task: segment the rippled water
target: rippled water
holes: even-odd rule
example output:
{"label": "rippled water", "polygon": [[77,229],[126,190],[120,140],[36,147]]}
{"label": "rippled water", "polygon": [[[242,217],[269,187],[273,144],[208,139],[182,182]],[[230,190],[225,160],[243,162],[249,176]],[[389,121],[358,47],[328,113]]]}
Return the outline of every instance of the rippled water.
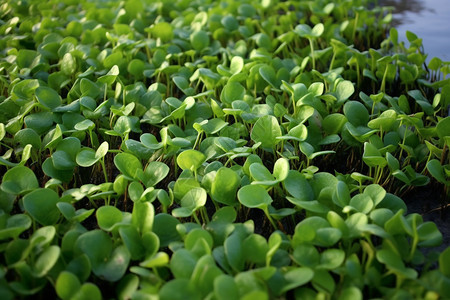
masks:
{"label": "rippled water", "polygon": [[450,0],[381,0],[379,4],[395,7],[393,24],[398,30],[400,40],[407,42],[405,34],[407,30],[414,33],[423,40],[424,49],[428,56],[428,61],[433,57],[438,57],[444,61],[450,61]]}

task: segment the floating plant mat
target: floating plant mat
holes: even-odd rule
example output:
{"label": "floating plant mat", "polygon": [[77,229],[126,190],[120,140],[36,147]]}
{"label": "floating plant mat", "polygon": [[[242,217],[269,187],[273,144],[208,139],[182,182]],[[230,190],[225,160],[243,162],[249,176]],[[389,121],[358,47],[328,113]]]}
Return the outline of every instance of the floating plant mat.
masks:
{"label": "floating plant mat", "polygon": [[[421,38],[407,31],[407,46],[390,23],[390,12],[367,1],[205,1],[42,1],[30,0],[26,2],[6,1],[0,6],[0,265],[0,299],[48,296],[64,299],[103,298],[134,299],[267,299],[271,298],[332,299],[393,298],[450,298],[450,248],[442,248],[443,236],[434,222],[426,220],[418,213],[408,213],[409,198],[429,190],[442,206],[448,206],[450,178],[450,118],[447,113],[450,100],[449,64],[436,58],[425,64]],[[418,200],[426,207],[427,195]]]}

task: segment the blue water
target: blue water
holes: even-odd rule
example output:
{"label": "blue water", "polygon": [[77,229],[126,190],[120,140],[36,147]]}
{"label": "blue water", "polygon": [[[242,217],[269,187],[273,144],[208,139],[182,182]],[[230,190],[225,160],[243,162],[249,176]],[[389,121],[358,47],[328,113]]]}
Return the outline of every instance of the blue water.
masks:
{"label": "blue water", "polygon": [[381,5],[395,6],[393,24],[398,30],[400,40],[408,44],[405,34],[407,30],[412,32],[422,39],[425,52],[428,54],[427,61],[434,57],[437,57],[444,61],[450,61],[450,0],[381,0]]}

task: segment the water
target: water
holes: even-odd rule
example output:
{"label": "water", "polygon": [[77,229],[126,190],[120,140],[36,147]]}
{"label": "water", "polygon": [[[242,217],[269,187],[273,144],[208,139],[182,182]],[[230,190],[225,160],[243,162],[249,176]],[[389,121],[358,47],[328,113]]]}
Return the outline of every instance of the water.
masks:
{"label": "water", "polygon": [[412,32],[422,39],[425,52],[428,56],[427,61],[434,57],[438,57],[444,61],[450,61],[450,0],[381,0],[382,5],[395,7],[394,14],[393,26],[398,30],[400,40],[408,44],[405,34],[407,30]]}

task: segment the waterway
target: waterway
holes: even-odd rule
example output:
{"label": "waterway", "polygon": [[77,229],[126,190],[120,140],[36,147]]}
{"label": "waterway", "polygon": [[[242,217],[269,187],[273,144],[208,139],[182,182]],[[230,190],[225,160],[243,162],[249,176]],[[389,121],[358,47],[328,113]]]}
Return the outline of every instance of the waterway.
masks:
{"label": "waterway", "polygon": [[393,16],[393,25],[398,31],[399,35],[399,39],[407,44],[408,42],[405,35],[407,30],[414,33],[423,40],[424,51],[428,54],[427,61],[434,57],[437,57],[444,61],[450,61],[450,0],[380,0],[380,4],[394,7]]}

